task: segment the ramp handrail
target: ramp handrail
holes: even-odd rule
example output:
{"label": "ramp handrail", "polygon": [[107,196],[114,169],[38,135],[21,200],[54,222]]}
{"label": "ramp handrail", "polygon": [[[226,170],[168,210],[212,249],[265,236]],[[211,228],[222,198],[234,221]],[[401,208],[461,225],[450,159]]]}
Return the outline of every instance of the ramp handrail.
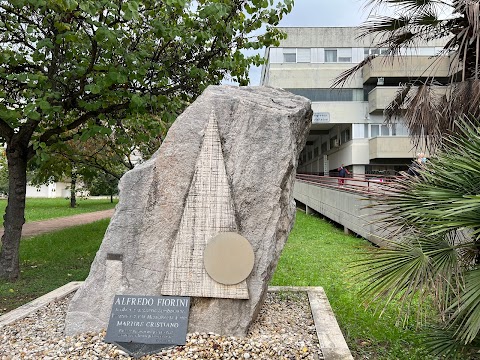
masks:
{"label": "ramp handrail", "polygon": [[397,176],[380,177],[373,175],[367,175],[347,177],[329,176],[324,176],[300,173],[296,175],[296,180],[308,183],[313,185],[333,188],[340,191],[353,192],[366,195],[370,195],[384,193],[386,189],[384,185],[393,181]]}

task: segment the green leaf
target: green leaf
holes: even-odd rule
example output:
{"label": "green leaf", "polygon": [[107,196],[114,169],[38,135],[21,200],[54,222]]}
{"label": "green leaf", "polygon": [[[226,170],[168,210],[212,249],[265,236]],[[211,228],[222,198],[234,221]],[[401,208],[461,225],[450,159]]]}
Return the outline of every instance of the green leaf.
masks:
{"label": "green leaf", "polygon": [[32,111],[27,113],[27,117],[34,120],[39,120],[41,118],[41,114],[36,111]]}
{"label": "green leaf", "polygon": [[37,103],[41,110],[45,112],[51,109],[51,106],[49,102],[45,100],[41,100]]}

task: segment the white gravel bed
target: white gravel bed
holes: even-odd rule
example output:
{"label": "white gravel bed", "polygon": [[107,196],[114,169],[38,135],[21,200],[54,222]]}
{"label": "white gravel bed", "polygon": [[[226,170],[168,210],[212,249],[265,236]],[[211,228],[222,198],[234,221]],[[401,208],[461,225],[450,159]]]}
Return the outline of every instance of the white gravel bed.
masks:
{"label": "white gravel bed", "polygon": [[[284,293],[268,293],[267,298],[256,321],[252,326],[247,337],[243,338],[221,336],[214,334],[198,333],[188,334],[186,345],[169,349],[153,355],[146,355],[140,358],[144,360],[151,359],[165,360],[216,359],[228,360],[233,359],[305,359],[318,360],[323,358],[316,334],[314,323],[306,293],[282,292]],[[51,360],[58,359],[131,359],[128,355],[114,345],[102,342],[106,331],[98,333],[85,333],[70,338],[63,335],[66,310],[71,296],[52,303],[33,314],[8,326],[3,327],[0,331],[0,360],[33,359]]]}

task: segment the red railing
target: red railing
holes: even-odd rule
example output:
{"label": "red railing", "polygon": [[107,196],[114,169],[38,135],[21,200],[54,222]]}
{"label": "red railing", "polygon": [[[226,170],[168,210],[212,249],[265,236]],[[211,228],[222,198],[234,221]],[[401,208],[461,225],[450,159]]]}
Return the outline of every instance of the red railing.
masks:
{"label": "red railing", "polygon": [[384,185],[394,180],[397,177],[393,176],[379,177],[375,175],[365,175],[348,177],[344,178],[336,176],[323,176],[307,174],[296,174],[296,180],[308,183],[313,185],[331,188],[333,188],[340,191],[353,192],[361,194],[370,195],[381,193],[384,193],[386,189]]}

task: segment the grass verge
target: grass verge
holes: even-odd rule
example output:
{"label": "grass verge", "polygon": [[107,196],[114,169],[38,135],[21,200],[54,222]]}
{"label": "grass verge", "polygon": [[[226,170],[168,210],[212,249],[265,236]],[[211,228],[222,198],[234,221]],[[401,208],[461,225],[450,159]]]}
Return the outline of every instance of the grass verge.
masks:
{"label": "grass verge", "polygon": [[100,221],[22,240],[20,247],[20,264],[21,272],[20,279],[13,283],[0,280],[0,314],[11,310],[53,290],[71,281],[81,281],[86,278],[90,270],[90,266],[97,251],[109,222],[109,218]]}
{"label": "grass verge", "polygon": [[359,292],[362,286],[354,276],[354,272],[351,267],[352,262],[362,257],[363,249],[367,246],[371,246],[366,240],[343,234],[343,230],[336,228],[325,220],[298,211],[295,225],[284,248],[271,284],[279,286],[322,286],[325,291],[349,347],[355,359],[433,359],[426,354],[413,320],[405,328],[397,324],[398,307],[393,304],[387,308],[384,314],[379,318],[371,308],[366,309],[359,298]]}
{"label": "grass verge", "polygon": [[[61,198],[27,198],[26,203],[25,217],[26,222],[42,220],[67,216],[90,212],[110,209],[115,207],[115,205],[119,201],[114,199],[114,203],[110,203],[110,199],[77,199],[77,208],[70,208],[70,200]],[[7,204],[7,199],[0,199],[0,214],[4,215]]]}

